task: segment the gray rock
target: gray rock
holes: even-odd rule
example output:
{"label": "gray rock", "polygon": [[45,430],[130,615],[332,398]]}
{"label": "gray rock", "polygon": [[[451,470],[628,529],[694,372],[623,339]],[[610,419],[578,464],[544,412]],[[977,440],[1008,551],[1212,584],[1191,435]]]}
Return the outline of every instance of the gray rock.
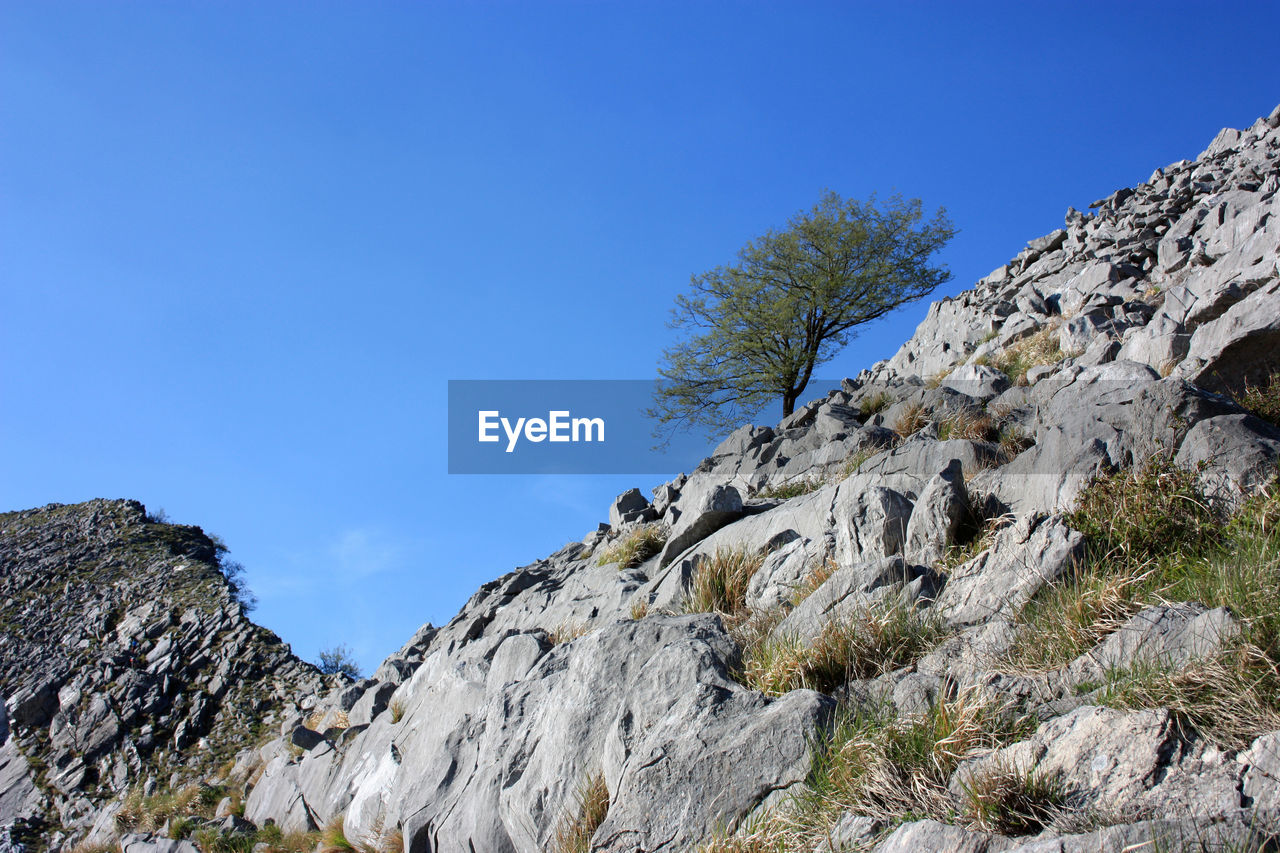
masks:
{"label": "gray rock", "polygon": [[1208,609],[1193,602],[1148,607],[1134,615],[1093,649],[1072,663],[1068,669],[1072,682],[1100,679],[1115,670],[1123,671],[1146,667],[1182,667],[1193,660],[1215,656],[1227,642],[1239,634],[1239,625],[1224,608]]}
{"label": "gray rock", "polygon": [[1175,459],[1176,464],[1199,472],[1199,479],[1206,494],[1221,501],[1228,508],[1238,507],[1246,499],[1261,492],[1275,480],[1280,453],[1280,429],[1249,415],[1233,414],[1204,419],[1194,424],[1187,433],[1178,449]]}
{"label": "gray rock", "polygon": [[930,819],[904,823],[874,848],[874,853],[943,853],[996,853],[1007,848],[1008,842],[997,836],[966,830],[960,827],[941,823]]}
{"label": "gray rock", "polygon": [[818,636],[830,621],[850,618],[890,594],[903,593],[908,600],[918,596],[922,587],[932,591],[932,575],[921,567],[908,566],[900,556],[892,556],[839,569],[783,619],[774,630],[774,635],[780,637],[794,637],[810,641]]}
{"label": "gray rock", "polygon": [[611,505],[609,511],[609,523],[611,527],[618,528],[625,524],[649,519],[657,516],[652,511],[649,502],[638,488],[633,488],[618,496]]}
{"label": "gray rock", "polygon": [[965,487],[961,462],[956,459],[929,481],[919,495],[914,506],[907,526],[904,555],[910,563],[929,565],[935,564],[955,541],[962,524],[970,514],[969,497]]}
{"label": "gray rock", "polygon": [[835,527],[835,543],[837,560],[842,564],[849,565],[901,553],[912,508],[910,501],[901,494],[889,488],[877,486],[859,490],[851,479],[839,488],[832,506],[832,511]]}
{"label": "gray rock", "polygon": [[1061,577],[1074,566],[1083,555],[1084,539],[1079,533],[1068,528],[1060,518],[1032,515],[1022,517],[996,534],[989,548],[953,571],[935,606],[950,624],[957,626],[973,625],[997,617],[1010,618],[1044,585]]}
{"label": "gray rock", "polygon": [[199,849],[191,842],[186,840],[171,840],[152,835],[126,834],[120,840],[120,847],[121,853],[200,853]]}
{"label": "gray rock", "polygon": [[1237,757],[1237,762],[1246,768],[1241,790],[1246,800],[1245,804],[1257,810],[1275,812],[1280,809],[1280,732],[1274,732],[1258,738]]}
{"label": "gray rock", "polygon": [[1186,359],[1178,365],[1176,375],[1211,390],[1240,388],[1246,383],[1263,384],[1280,365],[1280,281],[1276,281],[1270,291],[1259,291],[1234,305],[1220,317],[1199,327],[1193,334]]}
{"label": "gray rock", "polygon": [[695,486],[688,485],[683,489],[680,504],[681,516],[671,531],[667,542],[659,558],[659,565],[665,567],[677,556],[715,531],[740,517],[743,513],[743,505],[740,493],[732,486],[710,484]]}

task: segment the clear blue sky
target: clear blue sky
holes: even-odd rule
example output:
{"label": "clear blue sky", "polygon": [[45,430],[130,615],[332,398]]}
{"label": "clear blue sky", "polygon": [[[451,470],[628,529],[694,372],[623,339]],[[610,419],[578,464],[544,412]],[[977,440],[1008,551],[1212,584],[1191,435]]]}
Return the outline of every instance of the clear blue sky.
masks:
{"label": "clear blue sky", "polygon": [[[825,186],[852,197],[897,191],[946,208],[961,231],[945,253],[956,293],[1062,222],[1064,211],[1146,179],[1155,167],[1198,154],[1221,126],[1246,126],[1280,102],[1280,3],[1228,3],[401,2],[50,2],[0,3],[0,508],[13,509],[100,497],[133,497],[225,538],[262,601],[256,617],[312,660],[319,648],[346,641],[369,670],[424,621],[446,622],[478,585],[592,530],[614,494],[655,477],[452,477],[446,474],[444,396],[448,378],[644,378],[654,375],[672,300],[693,273],[730,261],[744,241],[814,203]],[[923,315],[923,304],[870,329],[822,373],[848,376],[893,352]]]}

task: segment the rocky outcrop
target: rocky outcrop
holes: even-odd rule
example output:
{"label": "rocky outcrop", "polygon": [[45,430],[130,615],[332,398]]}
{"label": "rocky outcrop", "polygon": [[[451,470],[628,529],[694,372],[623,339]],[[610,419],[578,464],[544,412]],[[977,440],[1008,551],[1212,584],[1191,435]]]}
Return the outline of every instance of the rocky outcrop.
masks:
{"label": "rocky outcrop", "polygon": [[[254,672],[219,671],[205,637],[251,636],[232,603],[177,616],[124,609],[92,638],[82,634],[115,610],[76,600],[91,616],[58,646],[66,665],[28,667],[5,685],[15,751],[0,752],[0,805],[20,810],[54,797],[70,818],[123,762],[125,782],[144,772],[143,725],[152,752],[214,741],[220,707],[177,697],[132,715],[119,698],[134,678],[89,661],[134,636],[143,638],[146,663],[209,685],[270,676],[279,701],[254,718],[276,737],[236,755],[248,821],[308,832],[340,819],[350,840],[375,846],[397,831],[410,851],[542,851],[579,815],[583,790],[603,790],[608,812],[589,828],[593,851],[676,851],[750,826],[804,786],[838,705],[911,721],[961,696],[1019,710],[1036,724],[1004,743],[964,754],[938,794],[960,802],[977,780],[999,773],[1051,772],[1077,814],[1107,814],[1106,826],[1051,826],[1037,839],[1002,830],[848,812],[835,822],[817,849],[1094,850],[1197,837],[1235,844],[1255,830],[1271,833],[1280,775],[1274,732],[1231,750],[1214,746],[1167,708],[1100,708],[1096,682],[1118,668],[1188,665],[1228,649],[1244,623],[1225,608],[1178,600],[1124,611],[1107,633],[1051,672],[1008,672],[992,664],[1014,644],[1017,615],[1046,588],[1074,577],[1087,548],[1069,513],[1095,476],[1164,455],[1187,467],[1223,512],[1242,505],[1276,478],[1280,430],[1242,408],[1232,396],[1280,371],[1275,299],[1280,290],[1280,113],[1279,109],[1244,132],[1223,132],[1199,158],[1158,169],[1147,183],[1101,199],[957,297],[940,301],[896,355],[798,409],[778,426],[737,429],[695,470],[644,494],[631,489],[608,507],[609,522],[551,555],[484,585],[447,626],[425,627],[366,681],[324,686],[285,656]],[[909,613],[941,638],[914,656],[852,674],[828,695],[801,688],[767,696],[741,683],[747,643],[809,644],[875,610]],[[728,554],[755,560],[740,612],[724,617],[686,612],[697,578]],[[27,772],[21,761],[41,729],[65,749],[55,777]],[[600,559],[612,545],[662,531],[666,542],[626,568]],[[101,515],[81,524],[86,539],[118,522]],[[216,570],[216,563],[173,552],[166,559]]]}
{"label": "rocky outcrop", "polygon": [[323,687],[317,670],[295,658],[277,637],[249,621],[221,563],[223,548],[197,528],[157,522],[136,501],[97,501],[0,515],[0,592],[5,630],[0,640],[0,689],[8,722],[0,727],[0,823],[18,822],[26,835],[73,837],[95,821],[103,807],[131,788],[168,786],[207,774],[268,731],[291,703]]}

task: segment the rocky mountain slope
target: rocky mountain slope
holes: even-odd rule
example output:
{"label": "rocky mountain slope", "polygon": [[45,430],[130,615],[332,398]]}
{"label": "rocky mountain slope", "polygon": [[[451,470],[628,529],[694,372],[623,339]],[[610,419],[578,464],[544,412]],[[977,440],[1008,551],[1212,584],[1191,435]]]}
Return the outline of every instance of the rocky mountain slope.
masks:
{"label": "rocky mountain slope", "polygon": [[[606,526],[482,587],[447,626],[426,626],[368,680],[323,691],[314,681],[259,726],[280,736],[242,749],[227,776],[244,817],[218,830],[277,849],[362,847],[416,851],[936,850],[1115,851],[1153,842],[1168,850],[1227,843],[1243,850],[1280,831],[1280,498],[1276,494],[1280,352],[1280,108],[1245,131],[1224,130],[1196,160],[1176,163],[1078,213],[959,297],[938,302],[902,350],[777,425],[736,430],[696,470],[644,495],[634,489],[615,500]],[[168,849],[149,835],[126,835],[125,850]],[[26,751],[35,740],[15,727],[9,742]],[[11,718],[19,706],[5,677]]]}
{"label": "rocky mountain slope", "polygon": [[132,787],[168,787],[214,775],[218,767],[264,734],[286,705],[325,686],[317,670],[293,657],[276,636],[250,622],[223,570],[222,547],[198,528],[157,522],[137,502],[97,500],[73,506],[54,506],[0,515],[0,621],[0,691],[6,699],[0,718],[0,823],[16,823],[10,834],[56,841],[59,834],[111,816],[102,808]]}

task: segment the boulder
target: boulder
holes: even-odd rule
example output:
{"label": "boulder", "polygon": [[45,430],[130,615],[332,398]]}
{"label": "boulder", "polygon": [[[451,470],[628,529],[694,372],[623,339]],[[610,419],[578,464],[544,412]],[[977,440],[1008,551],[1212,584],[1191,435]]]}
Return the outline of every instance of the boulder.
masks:
{"label": "boulder", "polygon": [[649,502],[638,488],[633,488],[618,496],[611,505],[609,511],[609,523],[612,528],[619,528],[624,524],[656,518],[656,514],[652,510]]}
{"label": "boulder", "polygon": [[695,484],[687,484],[681,495],[679,519],[672,529],[659,559],[659,566],[666,567],[680,554],[712,533],[743,515],[743,504],[741,495],[735,487],[717,484],[701,483]]}
{"label": "boulder", "polygon": [[1012,617],[1044,585],[1061,577],[1075,566],[1083,555],[1084,537],[1067,527],[1061,518],[1036,514],[1022,517],[996,534],[990,547],[952,572],[935,605],[951,626],[974,625],[991,619]]}
{"label": "boulder", "polygon": [[962,525],[970,514],[969,498],[964,482],[962,466],[959,459],[954,459],[927,483],[914,504],[907,527],[903,554],[910,563],[933,565],[945,554],[948,547],[953,544]]}

